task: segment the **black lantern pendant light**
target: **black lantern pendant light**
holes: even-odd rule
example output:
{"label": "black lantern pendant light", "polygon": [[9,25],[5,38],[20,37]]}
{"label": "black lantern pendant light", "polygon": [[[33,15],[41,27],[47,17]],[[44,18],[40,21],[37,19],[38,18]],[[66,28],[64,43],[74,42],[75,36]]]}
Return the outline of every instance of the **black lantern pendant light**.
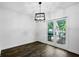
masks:
{"label": "black lantern pendant light", "polygon": [[40,10],[39,9],[40,12],[39,13],[35,13],[35,21],[45,21],[45,13],[42,13],[41,10],[41,6],[42,2],[39,2],[39,6]]}

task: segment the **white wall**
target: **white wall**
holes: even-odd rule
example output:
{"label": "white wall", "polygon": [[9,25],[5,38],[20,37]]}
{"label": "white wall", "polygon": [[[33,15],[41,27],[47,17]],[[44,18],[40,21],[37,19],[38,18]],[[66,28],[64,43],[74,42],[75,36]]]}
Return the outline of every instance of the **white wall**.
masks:
{"label": "white wall", "polygon": [[68,8],[66,13],[69,18],[69,25],[70,23],[69,30],[69,50],[78,54],[79,54],[79,4],[74,6],[73,6],[69,8]]}
{"label": "white wall", "polygon": [[39,28],[39,38],[38,36],[39,40],[39,41],[52,45],[65,49],[75,53],[79,54],[79,3],[78,5],[74,5],[68,8],[64,9],[62,9],[56,12],[57,13],[52,13],[50,18],[48,18],[48,20],[52,20],[58,18],[60,18],[65,16],[69,17],[67,19],[67,25],[66,38],[66,44],[64,45],[59,45],[55,44],[52,42],[46,41],[48,40],[47,37],[47,21],[44,23],[40,23]]}
{"label": "white wall", "polygon": [[20,45],[25,44],[32,42],[36,41],[35,40],[35,23],[31,20],[34,20],[30,17],[29,16],[27,13],[26,15],[16,11],[8,9],[9,8],[1,8],[0,6],[0,47],[1,51],[3,49],[9,48]]}

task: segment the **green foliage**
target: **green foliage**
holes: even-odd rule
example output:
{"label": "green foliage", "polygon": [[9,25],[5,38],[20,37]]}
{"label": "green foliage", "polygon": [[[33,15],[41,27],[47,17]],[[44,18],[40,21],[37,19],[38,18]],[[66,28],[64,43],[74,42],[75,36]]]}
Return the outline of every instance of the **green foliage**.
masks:
{"label": "green foliage", "polygon": [[53,29],[53,22],[48,22],[48,29]]}
{"label": "green foliage", "polygon": [[60,31],[61,30],[65,31],[66,29],[66,20],[64,19],[62,20],[57,21]]}
{"label": "green foliage", "polygon": [[53,31],[53,22],[51,21],[52,22],[48,22],[48,35],[51,36],[53,36],[53,32],[51,31],[49,31],[51,28]]}

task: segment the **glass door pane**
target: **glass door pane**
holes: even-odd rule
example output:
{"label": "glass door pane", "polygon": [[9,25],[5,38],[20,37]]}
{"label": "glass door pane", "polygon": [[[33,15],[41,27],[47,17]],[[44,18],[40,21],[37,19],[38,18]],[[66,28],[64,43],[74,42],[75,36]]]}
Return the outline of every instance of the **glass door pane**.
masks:
{"label": "glass door pane", "polygon": [[61,18],[57,20],[56,21],[56,26],[55,24],[56,28],[54,29],[56,29],[55,34],[56,32],[56,37],[57,41],[55,41],[59,44],[65,44],[66,42],[66,18]]}
{"label": "glass door pane", "polygon": [[54,31],[53,28],[54,30],[54,25],[53,21],[48,21],[48,41],[53,41],[54,35]]}

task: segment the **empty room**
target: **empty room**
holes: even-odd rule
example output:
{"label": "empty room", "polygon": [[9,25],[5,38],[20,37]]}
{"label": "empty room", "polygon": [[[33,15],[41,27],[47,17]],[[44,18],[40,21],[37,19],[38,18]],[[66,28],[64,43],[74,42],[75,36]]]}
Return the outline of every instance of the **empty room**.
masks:
{"label": "empty room", "polygon": [[79,57],[79,2],[0,2],[0,56],[3,57]]}

